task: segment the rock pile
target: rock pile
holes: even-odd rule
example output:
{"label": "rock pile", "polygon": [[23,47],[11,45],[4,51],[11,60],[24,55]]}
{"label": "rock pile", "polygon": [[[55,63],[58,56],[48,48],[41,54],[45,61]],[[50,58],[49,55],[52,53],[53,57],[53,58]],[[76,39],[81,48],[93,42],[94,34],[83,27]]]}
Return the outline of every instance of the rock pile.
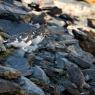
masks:
{"label": "rock pile", "polygon": [[[42,4],[42,7],[37,0],[24,0],[2,0],[0,3],[0,95],[95,95],[95,18],[94,20],[95,14],[93,5],[90,5],[81,1],[70,0],[61,2],[56,0]],[[83,13],[85,9],[87,12]],[[72,5],[69,8],[68,5]],[[82,10],[82,5],[84,10]],[[55,2],[59,2],[58,4]]]}

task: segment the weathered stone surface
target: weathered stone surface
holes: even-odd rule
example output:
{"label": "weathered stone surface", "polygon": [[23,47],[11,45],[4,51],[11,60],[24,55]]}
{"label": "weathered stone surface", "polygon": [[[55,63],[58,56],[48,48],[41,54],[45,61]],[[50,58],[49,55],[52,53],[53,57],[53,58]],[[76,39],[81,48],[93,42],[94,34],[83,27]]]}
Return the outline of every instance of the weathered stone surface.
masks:
{"label": "weathered stone surface", "polygon": [[69,49],[71,53],[70,54],[69,53],[67,57],[72,61],[76,63],[78,65],[83,68],[89,68],[91,65],[95,60],[94,56],[89,53],[84,51],[80,48],[79,44],[74,44],[76,45],[72,45],[68,47],[68,51]]}
{"label": "weathered stone surface", "polygon": [[80,69],[75,65],[71,64],[73,65],[69,65],[68,69],[67,67],[67,72],[69,80],[73,83],[75,83],[80,91],[84,90],[83,89],[83,87],[84,87],[88,88],[89,86],[90,85],[86,84],[84,76]]}
{"label": "weathered stone surface", "polygon": [[5,2],[13,4],[13,1],[15,0],[4,0]]}
{"label": "weathered stone surface", "polygon": [[65,44],[60,42],[59,43],[55,41],[51,41],[53,42],[49,42],[46,47],[48,49],[46,50],[53,51],[64,51],[66,48]]}
{"label": "weathered stone surface", "polygon": [[[67,14],[62,14],[58,17],[60,18],[66,22],[66,24],[70,25],[69,24],[71,23],[69,22],[74,23],[77,19]],[[66,26],[66,25],[65,24],[65,26]]]}
{"label": "weathered stone surface", "polygon": [[43,90],[36,85],[31,81],[28,79],[24,77],[21,77],[20,81],[19,81],[22,91],[23,89],[22,93],[24,93],[26,95],[45,95]]}
{"label": "weathered stone surface", "polygon": [[55,57],[53,53],[47,51],[44,51],[40,52],[37,56],[37,58],[41,58],[50,62],[54,62],[54,59]]}
{"label": "weathered stone surface", "polygon": [[61,8],[64,13],[70,14],[75,16],[86,15],[87,16],[93,13],[95,13],[94,8],[95,10],[95,6],[94,5],[92,6],[88,6],[88,5],[83,3],[75,2],[75,0],[71,0],[71,3],[70,0],[69,1],[69,2],[66,0],[65,1],[64,3],[64,1],[62,2],[58,1],[60,0],[55,0],[54,3],[57,7]]}
{"label": "weathered stone surface", "polygon": [[20,90],[20,86],[17,84],[11,81],[6,80],[2,79],[0,79],[0,93],[8,93],[12,94],[13,93],[21,91]]}
{"label": "weathered stone surface", "polygon": [[66,90],[71,94],[76,95],[80,95],[80,94],[79,90],[78,90],[76,85],[70,81],[69,80],[65,80],[64,82],[63,80],[63,85]]}
{"label": "weathered stone surface", "polygon": [[26,0],[28,1],[24,0],[21,0],[24,6],[28,6],[26,5],[31,4],[33,3],[37,5],[39,5],[40,8],[49,8],[54,6],[54,4],[53,0],[48,1],[42,0],[38,1],[40,0]]}
{"label": "weathered stone surface", "polygon": [[21,73],[15,69],[9,67],[1,66],[0,67],[0,77],[6,78],[9,79],[13,79],[17,78],[21,76]]}
{"label": "weathered stone surface", "polygon": [[88,19],[88,26],[94,28],[95,28],[95,19]]}
{"label": "weathered stone surface", "polygon": [[[84,0],[29,0],[2,0],[0,3],[0,48],[2,52],[5,46],[6,51],[0,53],[0,64],[3,66],[0,66],[0,93],[4,93],[4,95],[11,94],[16,94],[15,91],[22,95],[94,95],[95,91],[95,66],[94,47],[95,32],[94,27],[95,10],[95,6],[87,4]],[[92,54],[88,53],[89,48]],[[87,48],[87,53],[86,51]]]}
{"label": "weathered stone surface", "polygon": [[46,23],[45,19],[46,15],[44,12],[42,13],[41,14],[32,16],[31,19],[32,24],[38,24],[43,25],[41,24],[46,24]]}
{"label": "weathered stone surface", "polygon": [[52,0],[47,1],[49,0],[45,1],[47,0],[40,0],[39,4],[41,9],[42,7],[43,9],[46,8],[50,8],[54,6],[54,1]]}
{"label": "weathered stone surface", "polygon": [[36,66],[32,68],[32,77],[34,77],[48,84],[49,82],[50,84],[50,81],[46,74],[45,74],[44,70],[39,67],[40,66]]}
{"label": "weathered stone surface", "polygon": [[60,15],[62,12],[62,10],[61,9],[57,7],[54,7],[50,9],[48,13],[49,14],[52,16]]}
{"label": "weathered stone surface", "polygon": [[[75,36],[75,38],[79,40],[80,45],[83,49],[84,50],[93,54],[94,56],[95,54],[94,55],[95,52],[95,44],[94,37],[95,33],[93,31],[91,32],[92,31],[87,32],[86,30],[82,31],[73,31],[73,32]],[[83,32],[85,33],[82,33]]]}
{"label": "weathered stone surface", "polygon": [[5,63],[5,65],[10,67],[16,69],[21,72],[23,76],[27,76],[32,74],[31,69],[31,67],[30,67],[28,62],[27,59],[17,53],[16,53],[13,55],[8,57]]}
{"label": "weathered stone surface", "polygon": [[88,82],[94,82],[95,80],[95,70],[93,69],[86,69],[82,71],[85,77],[85,80]]}
{"label": "weathered stone surface", "polygon": [[64,58],[56,58],[55,63],[55,67],[58,68],[63,69],[67,69],[65,68],[71,64],[74,64],[67,59],[63,57]]}
{"label": "weathered stone surface", "polygon": [[[15,22],[8,21],[10,20],[5,20],[1,19],[0,22],[0,29],[6,33],[10,35],[17,35],[18,33],[21,34],[19,33],[24,33],[30,30],[31,28],[32,27],[27,24],[21,23],[23,24]],[[5,23],[6,23],[6,24],[5,25]]]}
{"label": "weathered stone surface", "polygon": [[[66,23],[64,21],[60,20],[60,18],[55,17],[57,18],[55,18],[48,15],[46,17],[47,24],[50,26],[55,26],[56,27],[60,26],[64,26]],[[61,28],[63,27],[59,27]]]}
{"label": "weathered stone surface", "polygon": [[90,63],[85,61],[86,60],[82,60],[79,56],[73,54],[69,54],[67,58],[71,61],[75,63],[82,68],[90,68],[91,64]]}
{"label": "weathered stone surface", "polygon": [[6,13],[4,12],[8,13],[8,12],[13,13],[16,14],[14,13],[21,15],[29,14],[27,13],[28,12],[15,5],[9,4],[11,3],[3,2],[1,0],[0,5],[0,13],[4,13],[2,12]]}
{"label": "weathered stone surface", "polygon": [[90,90],[90,93],[88,94],[93,95],[95,94],[95,87],[93,85]]}

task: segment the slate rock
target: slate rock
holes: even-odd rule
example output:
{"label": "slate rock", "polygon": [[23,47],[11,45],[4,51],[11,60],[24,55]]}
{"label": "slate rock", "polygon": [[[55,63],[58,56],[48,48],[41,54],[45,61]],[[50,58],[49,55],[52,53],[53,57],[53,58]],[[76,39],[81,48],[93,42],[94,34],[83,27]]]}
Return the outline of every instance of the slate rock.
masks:
{"label": "slate rock", "polygon": [[49,79],[42,68],[39,67],[41,66],[34,66],[36,67],[32,67],[32,76],[48,84],[49,82],[50,84],[50,80]]}
{"label": "slate rock", "polygon": [[31,18],[32,25],[33,24],[38,24],[43,25],[41,24],[46,24],[45,18],[46,14],[44,13],[39,14],[41,15],[36,16],[36,15]]}
{"label": "slate rock", "polygon": [[24,57],[26,52],[21,49],[17,49],[13,52],[16,54],[19,56],[20,56]]}
{"label": "slate rock", "polygon": [[21,91],[20,90],[20,86],[17,84],[11,81],[3,79],[0,78],[0,93],[8,93],[12,94],[13,93]]}
{"label": "slate rock", "polygon": [[66,58],[64,57],[68,56],[69,53],[65,52],[56,52],[56,58]]}
{"label": "slate rock", "polygon": [[24,33],[30,30],[31,28],[32,27],[25,23],[24,23],[10,22],[12,21],[6,20],[1,19],[0,22],[0,29],[6,33],[12,36],[15,35],[22,33]]}
{"label": "slate rock", "polygon": [[68,50],[72,53],[68,54],[68,56],[67,56],[69,60],[75,63],[82,68],[85,68],[83,69],[88,68],[89,68],[95,60],[94,56],[87,52],[83,51],[81,47],[80,47],[78,43],[77,44],[73,44],[75,45],[68,46]]}
{"label": "slate rock", "polygon": [[85,68],[90,68],[91,66],[91,64],[87,62],[86,61],[81,59],[81,57],[74,54],[69,54],[67,58],[72,62],[73,62],[82,68],[87,69]]}
{"label": "slate rock", "polygon": [[93,69],[86,69],[82,71],[84,75],[86,81],[89,82],[94,82],[95,80],[95,70]]}
{"label": "slate rock", "polygon": [[71,82],[76,84],[80,92],[81,91],[82,91],[84,87],[89,88],[89,86],[85,81],[85,80],[84,76],[82,72],[76,65],[72,64],[68,66],[67,71],[68,77]]}
{"label": "slate rock", "polygon": [[95,45],[95,39],[94,38],[95,34],[93,30],[87,29],[88,30],[84,29],[86,30],[81,29],[81,31],[79,31],[73,30],[73,35],[74,33],[75,38],[79,40],[80,47],[85,51],[91,53],[93,55],[95,55],[95,47],[94,49]]}
{"label": "slate rock", "polygon": [[89,95],[94,95],[95,93],[95,87],[93,86],[92,86],[89,92]]}
{"label": "slate rock", "polygon": [[15,0],[4,0],[5,2],[13,4],[13,1]]}
{"label": "slate rock", "polygon": [[47,50],[52,51],[56,51],[61,52],[66,51],[66,45],[64,43],[60,42],[59,43],[55,41],[53,41],[49,42],[46,46]]}
{"label": "slate rock", "polygon": [[21,77],[19,81],[19,83],[21,87],[22,91],[23,89],[22,93],[25,95],[45,95],[44,92],[44,91],[31,81],[25,77]]}
{"label": "slate rock", "polygon": [[31,67],[30,67],[27,59],[17,53],[14,54],[8,57],[5,63],[5,65],[10,67],[16,69],[22,73],[22,75],[26,76],[31,75],[32,71],[31,73]]}
{"label": "slate rock", "polygon": [[7,20],[15,22],[18,22],[19,24],[20,20],[20,16],[19,16],[15,14],[9,13],[4,12],[6,13],[0,13],[0,19]]}
{"label": "slate rock", "polygon": [[48,13],[49,14],[52,16],[54,16],[58,15],[62,13],[62,9],[61,9],[57,7],[54,7],[50,9]]}
{"label": "slate rock", "polygon": [[21,76],[21,73],[15,69],[9,67],[1,66],[0,67],[0,77],[6,78],[9,79],[15,79]]}
{"label": "slate rock", "polygon": [[76,54],[80,56],[81,56],[86,52],[84,51],[83,51],[81,47],[80,48],[79,43],[76,43],[76,44],[68,46],[68,50],[72,53]]}
{"label": "slate rock", "polygon": [[[69,92],[71,94],[76,95],[80,95],[80,93],[76,85],[77,84],[75,84],[68,80],[64,80],[63,83],[63,87],[64,85],[65,91],[66,89],[68,93]],[[65,93],[65,92],[66,91],[62,92]]]}
{"label": "slate rock", "polygon": [[40,2],[35,1],[38,2],[36,3],[40,5],[38,6],[42,9],[49,9],[53,7],[54,7],[54,1],[52,0],[47,1],[49,0],[45,1],[47,0],[40,0]]}
{"label": "slate rock", "polygon": [[61,29],[64,24],[65,26],[65,22],[56,17],[57,18],[50,17],[52,16],[47,15],[46,18],[47,23],[49,26],[53,26],[58,27],[60,26]]}
{"label": "slate rock", "polygon": [[69,21],[73,23],[74,23],[74,20],[76,20],[69,15],[67,14],[62,14],[58,17],[64,20],[65,22]]}
{"label": "slate rock", "polygon": [[[6,2],[0,2],[0,13],[11,13],[20,15],[24,15],[28,14],[28,12],[20,7],[19,7],[14,4],[13,4]],[[8,0],[6,0],[6,1],[7,1]]]}
{"label": "slate rock", "polygon": [[67,64],[68,66],[70,62],[65,58],[56,58],[55,65],[56,68],[65,69],[66,67]]}
{"label": "slate rock", "polygon": [[43,58],[41,59],[46,60],[50,62],[54,62],[54,59],[55,57],[53,53],[47,51],[43,51],[41,52],[36,56],[39,58]]}

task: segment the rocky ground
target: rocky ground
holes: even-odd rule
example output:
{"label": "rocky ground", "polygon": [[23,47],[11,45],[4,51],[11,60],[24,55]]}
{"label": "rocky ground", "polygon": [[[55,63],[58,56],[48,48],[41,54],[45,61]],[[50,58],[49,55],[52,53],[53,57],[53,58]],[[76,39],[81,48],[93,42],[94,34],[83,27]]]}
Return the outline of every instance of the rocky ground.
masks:
{"label": "rocky ground", "polygon": [[95,95],[95,6],[83,1],[68,0],[60,1],[56,0],[53,2],[49,2],[45,4],[42,4],[42,6],[38,6],[37,1],[36,3],[28,4],[24,3],[19,0],[2,0],[0,3],[0,95]]}

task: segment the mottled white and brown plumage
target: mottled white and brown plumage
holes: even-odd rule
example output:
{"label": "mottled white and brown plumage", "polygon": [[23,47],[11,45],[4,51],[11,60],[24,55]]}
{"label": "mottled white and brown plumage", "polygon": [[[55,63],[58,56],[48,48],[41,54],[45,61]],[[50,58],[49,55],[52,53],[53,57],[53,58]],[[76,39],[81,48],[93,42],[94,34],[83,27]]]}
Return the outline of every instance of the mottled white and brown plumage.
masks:
{"label": "mottled white and brown plumage", "polygon": [[24,50],[26,48],[33,45],[34,46],[39,45],[37,44],[41,43],[45,36],[45,29],[44,25],[42,26],[41,26],[38,28],[34,26],[32,27],[31,31],[28,31],[28,32],[17,35],[11,37],[10,39],[6,40],[5,44],[7,45],[5,46],[11,47],[12,46],[16,48],[20,48]]}

